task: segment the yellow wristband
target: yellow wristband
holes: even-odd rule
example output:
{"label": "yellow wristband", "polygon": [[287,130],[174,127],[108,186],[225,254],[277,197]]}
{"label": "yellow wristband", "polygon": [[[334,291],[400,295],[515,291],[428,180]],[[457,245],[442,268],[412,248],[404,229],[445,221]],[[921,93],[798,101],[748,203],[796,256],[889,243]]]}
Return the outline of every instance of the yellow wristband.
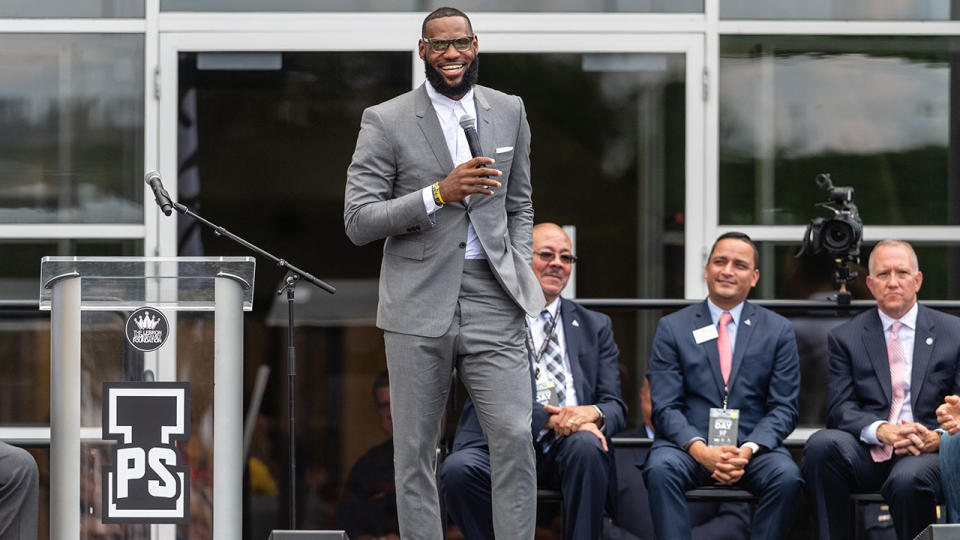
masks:
{"label": "yellow wristband", "polygon": [[435,182],[432,188],[432,192],[435,203],[439,206],[446,205],[442,198],[440,194],[439,186],[439,182]]}

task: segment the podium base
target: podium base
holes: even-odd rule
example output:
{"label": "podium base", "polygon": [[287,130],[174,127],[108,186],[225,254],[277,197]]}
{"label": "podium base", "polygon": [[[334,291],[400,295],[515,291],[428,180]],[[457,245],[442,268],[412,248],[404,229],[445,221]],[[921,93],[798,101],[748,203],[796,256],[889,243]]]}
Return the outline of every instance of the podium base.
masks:
{"label": "podium base", "polygon": [[960,540],[960,524],[932,524],[925,529],[913,540]]}
{"label": "podium base", "polygon": [[273,530],[267,540],[350,540],[345,531],[305,531],[283,530]]}

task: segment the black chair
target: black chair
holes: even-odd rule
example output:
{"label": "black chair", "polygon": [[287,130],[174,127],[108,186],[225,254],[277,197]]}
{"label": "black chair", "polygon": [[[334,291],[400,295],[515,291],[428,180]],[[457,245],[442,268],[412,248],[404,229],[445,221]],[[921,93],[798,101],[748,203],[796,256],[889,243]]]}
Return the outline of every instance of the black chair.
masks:
{"label": "black chair", "polygon": [[726,502],[743,502],[754,504],[758,503],[758,497],[749,491],[722,485],[707,485],[685,491],[685,497],[688,502],[709,502],[713,503]]}

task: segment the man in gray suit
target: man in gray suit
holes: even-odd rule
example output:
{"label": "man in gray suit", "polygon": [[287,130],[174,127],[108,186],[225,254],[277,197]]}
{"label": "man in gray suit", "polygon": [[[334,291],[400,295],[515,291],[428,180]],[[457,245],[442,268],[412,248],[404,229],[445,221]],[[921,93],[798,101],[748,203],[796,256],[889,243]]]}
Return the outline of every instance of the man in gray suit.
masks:
{"label": "man in gray suit", "polygon": [[[533,538],[536,479],[534,453],[530,431],[532,394],[524,343],[524,313],[536,316],[546,301],[531,269],[533,212],[529,168],[530,133],[521,99],[476,84],[478,40],[465,13],[452,8],[439,8],[425,18],[418,52],[424,61],[427,82],[419,88],[364,111],[356,148],[347,175],[344,218],[347,235],[358,245],[385,239],[380,278],[377,324],[384,332],[394,425],[396,480],[400,530],[402,538],[441,538],[442,532],[435,476],[436,448],[454,367],[476,405],[484,436],[490,443],[494,528],[497,538]],[[473,157],[458,121],[463,114],[475,116],[483,157]]]}

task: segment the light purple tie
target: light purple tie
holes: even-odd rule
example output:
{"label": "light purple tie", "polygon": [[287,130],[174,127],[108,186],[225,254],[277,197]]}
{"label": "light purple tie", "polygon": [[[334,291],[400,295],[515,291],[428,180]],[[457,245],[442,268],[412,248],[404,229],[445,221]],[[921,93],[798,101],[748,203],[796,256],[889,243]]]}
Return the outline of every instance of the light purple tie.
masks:
{"label": "light purple tie", "polygon": [[[890,338],[887,343],[887,351],[890,368],[892,396],[890,411],[887,422],[895,426],[897,422],[904,400],[903,375],[904,375],[905,359],[902,344],[898,336],[898,331],[904,325],[899,321],[895,321],[892,326]],[[871,447],[871,456],[876,463],[890,460],[894,448],[890,445],[883,444]]]}

